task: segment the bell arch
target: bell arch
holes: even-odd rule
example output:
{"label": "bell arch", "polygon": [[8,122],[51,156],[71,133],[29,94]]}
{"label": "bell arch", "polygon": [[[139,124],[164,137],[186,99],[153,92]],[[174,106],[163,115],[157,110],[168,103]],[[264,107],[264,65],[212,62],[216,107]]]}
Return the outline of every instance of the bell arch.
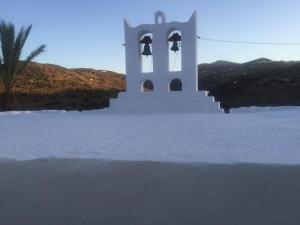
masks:
{"label": "bell arch", "polygon": [[173,28],[172,30],[167,33],[168,45],[168,70],[171,72],[182,71],[182,50],[181,46],[182,40],[181,32],[179,29]]}
{"label": "bell arch", "polygon": [[144,31],[143,33],[142,31],[138,38],[139,44],[139,51],[140,65],[140,69],[141,73],[152,73],[153,71],[153,60],[152,49],[153,35],[152,33],[148,31]]}
{"label": "bell arch", "polygon": [[143,82],[141,86],[141,91],[144,92],[150,92],[154,91],[154,87],[153,82],[149,79],[144,81]]}
{"label": "bell arch", "polygon": [[178,78],[171,80],[171,82],[169,84],[169,91],[182,91],[182,81],[179,79]]}
{"label": "bell arch", "polygon": [[155,24],[166,23],[166,17],[164,13],[165,12],[159,11],[158,10],[155,14]]}

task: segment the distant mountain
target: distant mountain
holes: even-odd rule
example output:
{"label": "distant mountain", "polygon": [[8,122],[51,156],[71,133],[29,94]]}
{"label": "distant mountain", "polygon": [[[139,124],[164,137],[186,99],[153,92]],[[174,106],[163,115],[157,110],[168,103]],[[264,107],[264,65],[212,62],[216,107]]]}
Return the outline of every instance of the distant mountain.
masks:
{"label": "distant mountain", "polygon": [[287,106],[300,105],[300,62],[296,61],[275,61],[265,58],[261,58],[248,62],[239,64],[237,63],[220,63],[202,64],[198,66],[199,84],[199,90],[208,90],[210,95],[215,97],[215,99],[221,102],[221,106],[225,108],[234,108],[246,106]]}
{"label": "distant mountain", "polygon": [[260,58],[255,60],[254,60],[244,63],[244,64],[248,65],[252,64],[251,65],[263,64],[275,62],[267,58]]}
{"label": "distant mountain", "polygon": [[223,66],[234,65],[238,63],[230,62],[231,61],[218,60],[218,61],[211,63],[211,65],[218,66]]}

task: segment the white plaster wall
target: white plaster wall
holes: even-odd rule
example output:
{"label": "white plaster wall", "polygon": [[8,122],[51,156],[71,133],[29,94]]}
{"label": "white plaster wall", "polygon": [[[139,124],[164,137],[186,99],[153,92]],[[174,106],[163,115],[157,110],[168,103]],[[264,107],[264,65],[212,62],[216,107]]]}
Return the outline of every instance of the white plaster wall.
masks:
{"label": "white plaster wall", "polygon": [[[197,15],[196,10],[187,22],[167,22],[163,12],[159,11],[155,13],[155,24],[145,24],[135,27],[131,27],[127,21],[124,21],[126,54],[126,80],[127,92],[119,94],[119,98],[110,101],[110,108],[115,111],[146,111],[148,110],[153,111],[179,111],[190,111],[221,112],[218,104],[213,102],[213,99],[206,96],[204,92],[198,92],[197,63]],[[168,38],[170,33],[175,30],[181,31],[182,39],[181,45],[182,65],[182,71],[169,72],[169,47]],[[141,73],[141,53],[139,40],[145,33],[152,33],[153,37],[152,47],[153,61],[153,73]],[[169,82],[177,78],[182,81],[182,92],[169,92]],[[145,80],[152,80],[154,87],[154,92],[141,92],[141,86]],[[161,16],[163,23],[158,23]]]}
{"label": "white plaster wall", "polygon": [[[127,87],[127,92],[134,92],[132,93],[140,92],[140,87],[144,80],[150,79],[154,84],[154,92],[159,92],[163,95],[168,89],[168,85],[171,80],[178,77],[183,83],[183,92],[195,92],[197,89],[197,60],[196,51],[197,47],[196,32],[196,11],[188,22],[175,22],[155,24],[145,24],[132,28],[125,19],[125,30],[126,56],[126,71],[127,77],[126,81]],[[173,30],[180,30],[182,35],[182,71],[170,72],[168,65],[169,61],[168,36]],[[152,33],[153,37],[152,50],[153,48],[153,73],[141,73],[141,60],[139,38],[146,33]]]}

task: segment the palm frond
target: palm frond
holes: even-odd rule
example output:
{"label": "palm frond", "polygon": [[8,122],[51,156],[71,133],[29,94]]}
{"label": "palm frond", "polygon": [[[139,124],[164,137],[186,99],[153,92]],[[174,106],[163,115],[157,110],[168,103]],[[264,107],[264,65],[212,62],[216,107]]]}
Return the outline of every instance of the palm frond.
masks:
{"label": "palm frond", "polygon": [[12,74],[13,70],[13,55],[14,49],[15,33],[15,29],[13,24],[11,23],[6,23],[5,21],[1,21],[0,26],[0,37],[2,56],[3,64],[3,68],[6,73],[11,74]]}
{"label": "palm frond", "polygon": [[[3,70],[2,59],[1,50],[0,53],[0,78],[2,81],[3,77],[2,79],[3,74]],[[0,44],[1,46],[1,41]]]}
{"label": "palm frond", "polygon": [[21,74],[26,67],[30,61],[31,61],[36,57],[45,51],[46,45],[42,45],[40,46],[36,49],[37,50],[32,51],[28,57],[27,57],[25,61],[22,62],[20,67],[19,68],[17,72],[17,75]]}
{"label": "palm frond", "polygon": [[0,80],[4,79],[2,78],[3,76],[3,71],[1,70],[3,70],[2,66],[3,68],[2,64],[2,60],[1,53],[0,54]]}
{"label": "palm frond", "polygon": [[2,68],[2,77],[3,83],[6,89],[10,88],[14,78],[14,74],[15,68],[13,56],[15,36],[15,29],[13,24],[11,23],[6,23],[3,19],[0,23],[0,40],[1,44],[2,60],[3,61]]}
{"label": "palm frond", "polygon": [[[19,68],[19,63],[22,52],[22,50],[24,46],[28,36],[31,30],[32,26],[31,24],[30,26],[25,29],[23,26],[18,33],[17,37],[15,41],[14,48],[14,56],[13,62],[15,66],[15,69]],[[16,75],[18,75],[19,71],[15,71],[13,71],[15,75],[15,72],[16,72]]]}
{"label": "palm frond", "polygon": [[0,22],[0,48],[1,52],[0,57],[0,77],[2,78],[4,87],[7,92],[12,92],[13,87],[15,80],[16,75],[21,74],[30,61],[40,54],[45,51],[45,45],[42,45],[35,50],[31,52],[29,56],[22,62],[21,60],[22,50],[29,35],[32,27],[32,24],[26,28],[22,27],[16,35],[15,32],[15,26],[11,23],[6,23],[3,19]]}
{"label": "palm frond", "polygon": [[20,48],[23,49],[24,46],[30,32],[32,28],[32,25],[29,26],[25,29],[26,30],[21,33],[20,31],[21,35],[22,33],[21,37],[22,36]]}
{"label": "palm frond", "polygon": [[21,43],[23,38],[24,32],[24,27],[22,27],[18,33],[18,34],[15,41],[14,45],[13,54],[13,62],[14,64],[18,64],[18,62],[19,62],[22,51]]}

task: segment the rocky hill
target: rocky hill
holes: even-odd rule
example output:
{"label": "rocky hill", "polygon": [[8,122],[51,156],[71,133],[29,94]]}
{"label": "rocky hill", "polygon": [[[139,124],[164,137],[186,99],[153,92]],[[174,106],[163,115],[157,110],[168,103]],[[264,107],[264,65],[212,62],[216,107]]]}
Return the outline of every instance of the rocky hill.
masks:
{"label": "rocky hill", "polygon": [[[31,63],[26,69],[23,75],[18,77],[15,87],[16,95],[16,99],[15,110],[29,110],[52,109],[80,110],[87,109],[103,108],[108,106],[108,99],[117,95],[118,91],[125,91],[125,76],[114,72],[108,71],[89,69],[84,69],[80,68],[76,69],[68,69],[55,65],[47,64]],[[0,93],[4,90],[0,88]],[[0,104],[2,100],[0,99]]]}
{"label": "rocky hill", "polygon": [[[215,96],[216,100],[220,101],[223,108],[227,109],[248,106],[281,106],[300,105],[300,62],[294,62],[272,61],[268,59],[263,58],[241,64],[225,61],[219,61],[209,64],[203,64],[199,65],[199,90],[209,90],[209,95]],[[74,110],[97,109],[109,106],[109,98],[117,96],[118,92],[125,90],[125,76],[114,72],[108,71],[81,68],[77,69],[69,69],[54,65],[48,64],[31,63],[26,70],[24,74],[17,79],[16,86],[16,99],[15,110],[65,109],[68,110]],[[2,98],[0,96],[0,105],[1,105]]]}
{"label": "rocky hill", "polygon": [[227,109],[248,106],[289,106],[300,105],[300,62],[295,61],[295,62],[274,61],[264,58],[263,58],[241,64],[223,61],[210,64],[201,64],[198,69],[199,75],[199,90],[209,90],[209,95],[215,96],[216,100],[220,101],[222,107]]}

